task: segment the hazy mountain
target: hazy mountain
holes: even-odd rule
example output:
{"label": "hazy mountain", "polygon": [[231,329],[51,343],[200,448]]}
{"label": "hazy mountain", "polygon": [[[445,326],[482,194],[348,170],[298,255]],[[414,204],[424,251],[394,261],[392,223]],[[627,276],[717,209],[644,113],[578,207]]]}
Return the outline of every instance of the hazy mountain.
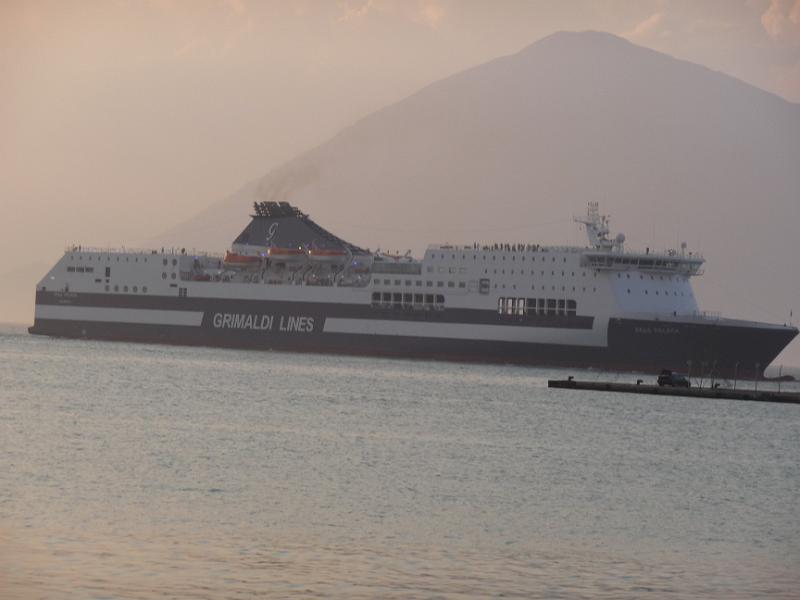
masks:
{"label": "hazy mountain", "polygon": [[[800,106],[723,74],[634,45],[609,33],[556,33],[518,52],[446,78],[397,103],[365,117],[324,144],[277,168],[164,236],[157,241],[222,250],[244,226],[253,200],[286,200],[300,206],[322,224],[361,246],[422,250],[428,242],[490,240],[584,243],[580,233],[568,219],[595,199],[613,216],[612,227],[625,232],[630,246],[673,247],[684,240],[707,257],[706,274],[696,282],[704,308],[768,321],[786,321],[791,308],[800,316]],[[800,365],[800,351],[792,348],[792,360]]]}

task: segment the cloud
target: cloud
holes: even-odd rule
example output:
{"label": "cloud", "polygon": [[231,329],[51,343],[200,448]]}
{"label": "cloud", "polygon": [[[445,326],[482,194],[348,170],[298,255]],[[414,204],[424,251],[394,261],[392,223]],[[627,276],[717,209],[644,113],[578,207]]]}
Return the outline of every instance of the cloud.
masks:
{"label": "cloud", "polygon": [[231,11],[237,15],[242,15],[247,12],[247,8],[246,4],[244,0],[225,0],[227,4]]}
{"label": "cloud", "polygon": [[641,38],[654,33],[663,25],[665,18],[664,12],[657,12],[640,22],[631,30],[622,34],[625,38]]}
{"label": "cloud", "polygon": [[423,2],[419,5],[418,20],[430,28],[435,29],[441,24],[446,15],[446,11],[443,6],[432,2]]}
{"label": "cloud", "polygon": [[342,23],[363,21],[378,14],[392,18],[398,18],[404,21],[420,24],[431,29],[436,29],[441,24],[447,13],[441,3],[430,0],[420,0],[413,2],[406,0],[346,0],[339,4],[341,12],[338,21]]}
{"label": "cloud", "polygon": [[348,22],[360,20],[366,17],[377,4],[372,0],[366,0],[359,2],[354,2],[346,1],[341,3],[340,6],[342,13],[338,20],[340,22]]}
{"label": "cloud", "polygon": [[766,11],[761,15],[761,23],[769,37],[778,42],[800,46],[800,0],[771,0],[770,4]]}

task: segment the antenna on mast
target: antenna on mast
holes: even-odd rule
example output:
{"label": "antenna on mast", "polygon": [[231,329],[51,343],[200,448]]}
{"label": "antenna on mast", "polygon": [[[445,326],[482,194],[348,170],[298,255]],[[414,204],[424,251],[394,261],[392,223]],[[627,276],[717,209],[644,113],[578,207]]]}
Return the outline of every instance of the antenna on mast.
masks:
{"label": "antenna on mast", "polygon": [[596,200],[588,203],[586,217],[574,217],[574,221],[585,225],[590,244],[595,247],[605,250],[610,250],[616,245],[621,249],[624,239],[624,235],[620,234],[616,242],[609,239],[608,236],[610,232],[610,218],[606,215],[601,215],[599,211],[599,204]]}

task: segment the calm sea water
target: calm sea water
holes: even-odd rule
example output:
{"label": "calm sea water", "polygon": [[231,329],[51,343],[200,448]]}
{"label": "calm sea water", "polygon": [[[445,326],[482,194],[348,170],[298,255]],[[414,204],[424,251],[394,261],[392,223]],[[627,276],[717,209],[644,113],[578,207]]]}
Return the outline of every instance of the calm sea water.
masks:
{"label": "calm sea water", "polygon": [[29,336],[20,328],[0,328],[0,598],[130,599],[295,597],[402,598],[522,597],[527,598],[800,598],[800,406],[547,390],[546,379],[567,373],[536,369],[60,340]]}

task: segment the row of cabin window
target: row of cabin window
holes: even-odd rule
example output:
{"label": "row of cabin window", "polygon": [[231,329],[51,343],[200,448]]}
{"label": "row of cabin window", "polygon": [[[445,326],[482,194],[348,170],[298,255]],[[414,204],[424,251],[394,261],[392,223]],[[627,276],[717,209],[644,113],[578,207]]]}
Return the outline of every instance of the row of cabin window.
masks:
{"label": "row of cabin window", "polygon": [[[93,259],[92,255],[88,255],[85,259],[90,261]],[[111,262],[111,256],[106,256],[105,258],[107,262]],[[84,260],[84,256],[81,255],[77,257],[80,260]],[[97,256],[97,260],[99,263],[102,259],[101,256]],[[70,254],[70,260],[74,260],[75,256]],[[116,262],[120,262],[120,258],[118,255],[116,258]],[[125,256],[125,262],[129,262],[129,257]],[[136,256],[134,262],[139,262],[139,258]],[[147,258],[143,258],[143,262],[147,263]],[[176,263],[178,261],[173,261]]]}
{"label": "row of cabin window", "polygon": [[[462,281],[457,282],[451,281],[447,281],[447,288],[452,288],[456,287],[456,282],[458,288],[466,288],[466,282]],[[425,281],[425,287],[434,287],[434,281]],[[436,287],[445,287],[445,282],[441,281],[436,281]],[[424,281],[418,280],[413,283],[418,287],[422,287]],[[392,280],[384,279],[383,282],[384,285],[392,285]],[[397,286],[401,285],[401,280],[395,279],[393,285]],[[381,280],[376,278],[373,282],[374,285],[380,285]],[[405,285],[410,287],[412,284],[412,280],[405,280]]]}
{"label": "row of cabin window", "polygon": [[444,308],[445,299],[443,295],[439,294],[422,294],[378,292],[372,292],[372,307],[408,308],[429,309],[433,308],[440,310]]}
{"label": "row of cabin window", "polygon": [[95,268],[91,267],[85,267],[81,266],[77,267],[68,266],[67,268],[67,272],[77,272],[82,273],[84,272],[89,273],[93,273]]}
{"label": "row of cabin window", "polygon": [[[542,256],[541,262],[547,262],[548,257]],[[491,258],[493,261],[497,260],[496,255],[492,253]],[[431,256],[432,260],[438,258],[434,252]],[[477,260],[477,255],[473,254],[472,255],[473,262]],[[487,255],[483,254],[482,257],[483,262],[487,260]],[[511,254],[511,260],[516,261],[516,255]],[[553,256],[550,262],[556,262],[557,257]],[[461,259],[466,261],[466,255],[462,253]],[[506,255],[501,254],[501,260],[506,260]],[[525,256],[520,254],[521,261],[525,261]],[[565,264],[567,262],[567,258],[563,256],[562,260]],[[536,262],[536,258],[535,256],[531,258],[531,262]],[[456,259],[456,254],[451,254],[452,259]],[[445,253],[441,254],[441,259],[445,259]]]}
{"label": "row of cabin window", "polygon": [[519,316],[530,315],[558,315],[575,316],[577,312],[577,301],[570,299],[536,298],[506,298],[502,297],[498,299],[498,314],[503,315],[515,315]]}
{"label": "row of cabin window", "polygon": [[[557,271],[551,271],[551,277],[557,277]],[[561,277],[567,277],[566,271],[560,271]],[[526,272],[521,269],[518,271],[519,275],[526,275]],[[535,270],[530,270],[529,273],[531,277],[535,276]],[[500,274],[505,275],[506,273],[505,269],[500,269]],[[542,277],[546,276],[546,271],[540,271]],[[582,270],[581,275],[582,277],[586,277],[586,272]],[[515,270],[511,269],[509,274],[514,275],[515,274]],[[575,277],[576,276],[576,272],[572,271],[570,276]],[[485,269],[483,274],[488,274],[490,270]],[[498,270],[493,268],[493,274],[497,274]],[[597,274],[596,272],[592,274],[594,278],[597,278]]]}

